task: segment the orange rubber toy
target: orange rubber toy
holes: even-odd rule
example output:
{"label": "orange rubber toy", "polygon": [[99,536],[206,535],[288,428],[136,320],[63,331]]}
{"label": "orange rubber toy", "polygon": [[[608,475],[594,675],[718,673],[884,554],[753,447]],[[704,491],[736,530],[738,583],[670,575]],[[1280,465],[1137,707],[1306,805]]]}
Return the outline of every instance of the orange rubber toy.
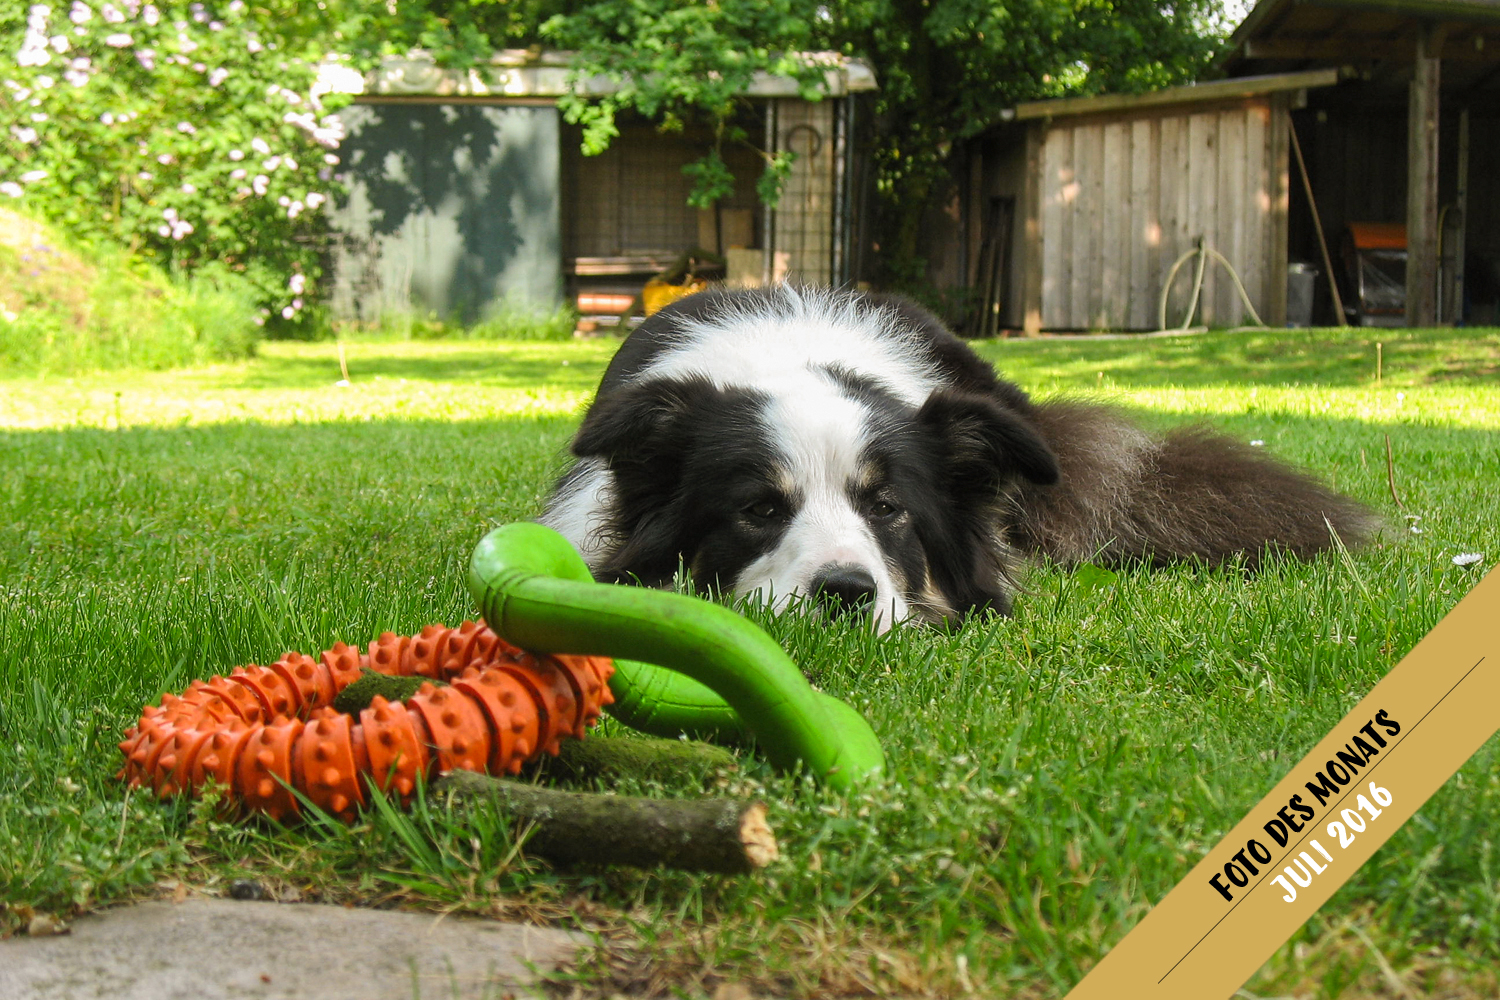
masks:
{"label": "orange rubber toy", "polygon": [[[118,776],[134,787],[149,787],[160,797],[196,792],[212,779],[246,808],[280,820],[300,813],[298,793],[322,810],[348,821],[366,800],[366,783],[409,802],[418,777],[458,769],[511,775],[544,751],[556,755],[562,737],[582,737],[613,698],[607,685],[615,666],[605,657],[533,654],[508,644],[481,623],[466,622],[456,629],[433,624],[412,638],[385,633],[365,651],[340,643],[317,658],[290,652],[271,665],[238,668],[226,676],[193,682],[182,696],[164,695],[159,706],[148,706],[120,745],[127,763]],[[403,704],[376,696],[356,719],[331,707],[337,693],[362,676],[362,667],[389,675],[418,676],[450,682],[447,688],[425,683]]]}

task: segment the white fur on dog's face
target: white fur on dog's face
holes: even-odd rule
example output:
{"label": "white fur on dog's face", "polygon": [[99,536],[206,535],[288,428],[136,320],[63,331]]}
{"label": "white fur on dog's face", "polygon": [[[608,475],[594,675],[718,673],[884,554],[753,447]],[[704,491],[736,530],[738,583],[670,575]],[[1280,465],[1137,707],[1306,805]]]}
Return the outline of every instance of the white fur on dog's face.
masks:
{"label": "white fur on dog's face", "polygon": [[774,393],[765,415],[771,439],[778,444],[785,492],[794,502],[787,527],[776,546],[747,565],[733,583],[736,594],[757,596],[779,610],[798,600],[811,601],[816,578],[832,563],[864,569],[875,579],[876,592],[872,609],[875,629],[881,633],[908,616],[909,609],[870,525],[855,506],[851,495],[865,473],[861,460],[869,420],[863,404],[839,395],[825,379],[807,371]]}

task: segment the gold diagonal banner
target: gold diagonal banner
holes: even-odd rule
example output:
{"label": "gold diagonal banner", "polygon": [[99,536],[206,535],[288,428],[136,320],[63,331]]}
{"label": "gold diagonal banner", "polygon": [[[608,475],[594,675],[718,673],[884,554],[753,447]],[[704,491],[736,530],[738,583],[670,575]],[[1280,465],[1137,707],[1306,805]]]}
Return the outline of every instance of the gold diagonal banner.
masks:
{"label": "gold diagonal banner", "polygon": [[1204,1000],[1230,997],[1500,726],[1500,571],[1492,571],[1343,718],[1068,995],[1068,1000],[1117,1000],[1121,997]]}

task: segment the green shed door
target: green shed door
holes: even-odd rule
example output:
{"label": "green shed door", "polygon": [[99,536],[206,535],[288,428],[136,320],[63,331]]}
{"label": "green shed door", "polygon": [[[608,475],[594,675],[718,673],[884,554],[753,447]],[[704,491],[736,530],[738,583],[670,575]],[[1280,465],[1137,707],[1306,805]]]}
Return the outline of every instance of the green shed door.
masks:
{"label": "green shed door", "polygon": [[349,131],[340,153],[349,197],[335,212],[333,309],[338,318],[373,321],[388,312],[428,314],[469,323],[503,310],[549,313],[559,305],[562,295],[559,190],[559,122],[554,107],[392,103],[352,105],[341,113]]}

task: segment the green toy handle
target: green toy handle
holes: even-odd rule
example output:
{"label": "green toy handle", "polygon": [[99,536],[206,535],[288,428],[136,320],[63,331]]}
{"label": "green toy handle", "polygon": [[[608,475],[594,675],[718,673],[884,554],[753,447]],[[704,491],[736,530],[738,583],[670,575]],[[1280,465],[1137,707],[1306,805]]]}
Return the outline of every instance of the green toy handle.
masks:
{"label": "green toy handle", "polygon": [[846,790],[883,769],[884,754],[867,720],[844,702],[816,691],[779,645],[751,622],[725,608],[695,598],[648,589],[596,583],[575,548],[556,531],[535,523],[515,523],[493,530],[480,541],[471,559],[467,583],[489,627],[508,641],[537,652],[613,656],[617,670],[609,685],[617,700],[610,712],[632,728],[672,737],[684,732],[730,740],[752,736],[776,768],[788,771],[799,764],[830,787]]}

